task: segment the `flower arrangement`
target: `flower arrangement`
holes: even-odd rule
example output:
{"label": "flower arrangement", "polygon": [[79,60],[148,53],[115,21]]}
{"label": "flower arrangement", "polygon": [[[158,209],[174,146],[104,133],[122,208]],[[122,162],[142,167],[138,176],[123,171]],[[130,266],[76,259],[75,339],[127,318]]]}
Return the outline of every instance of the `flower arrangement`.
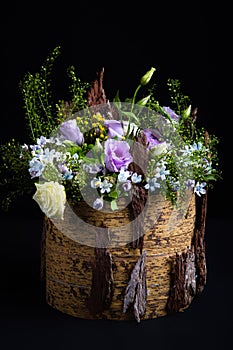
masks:
{"label": "flower arrangement", "polygon": [[[178,196],[182,197],[188,189],[201,197],[222,174],[218,168],[217,137],[209,134],[204,128],[198,128],[196,122],[198,108],[193,108],[189,97],[181,93],[181,85],[178,79],[168,79],[167,85],[171,104],[163,107],[156,99],[156,85],[152,83],[156,70],[152,67],[140,80],[132,98],[128,98],[122,103],[118,90],[111,104],[107,99],[102,88],[103,103],[90,103],[91,84],[77,77],[74,66],[68,67],[68,75],[71,80],[70,90],[71,98],[69,102],[59,100],[54,104],[51,89],[51,73],[55,60],[60,53],[60,48],[56,47],[42,66],[40,72],[35,74],[28,73],[20,83],[28,129],[29,141],[23,145],[13,139],[0,147],[0,152],[2,160],[0,170],[1,188],[4,192],[3,208],[8,208],[13,199],[24,193],[30,193],[47,217],[63,219],[66,202],[75,205],[84,198],[95,210],[103,210],[107,202],[113,211],[118,209],[118,202],[121,197],[131,200],[134,185],[141,186],[150,196],[159,193],[176,205]],[[142,97],[138,100],[138,93],[144,89]]]}

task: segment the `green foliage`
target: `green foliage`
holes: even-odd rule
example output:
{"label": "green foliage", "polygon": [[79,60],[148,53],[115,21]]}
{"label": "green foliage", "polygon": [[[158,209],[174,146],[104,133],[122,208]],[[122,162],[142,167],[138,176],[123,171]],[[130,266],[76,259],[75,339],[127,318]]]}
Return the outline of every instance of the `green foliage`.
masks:
{"label": "green foliage", "polygon": [[33,74],[29,72],[25,75],[23,79],[19,84],[23,99],[24,104],[25,116],[27,122],[27,126],[31,140],[34,141],[42,135],[48,137],[54,129],[56,125],[56,121],[53,116],[54,108],[52,100],[51,83],[51,74],[55,59],[57,58],[60,53],[60,47],[56,47],[47,58],[44,63],[41,67],[40,71]]}
{"label": "green foliage", "polygon": [[[156,84],[147,87],[146,94],[141,100],[136,99],[139,90],[149,82],[155,69],[151,68],[137,87],[132,98],[125,100],[126,105],[121,102],[118,91],[113,101],[121,119],[136,123],[139,129],[154,129],[158,128],[165,142],[170,140],[174,151],[166,150],[158,156],[152,153],[148,168],[148,188],[154,190],[151,181],[156,180],[160,192],[174,204],[176,200],[178,191],[181,196],[186,192],[185,180],[192,180],[196,183],[201,182],[211,183],[221,177],[221,173],[218,167],[218,156],[217,147],[219,140],[213,135],[208,135],[204,128],[198,129],[196,123],[196,110],[192,110],[189,97],[182,93],[180,81],[176,79],[168,79],[167,84],[169,95],[174,113],[170,115],[169,109],[163,109],[156,98]],[[67,74],[70,80],[69,91],[71,99],[55,101],[52,90],[52,72],[55,61],[60,53],[60,47],[56,47],[47,58],[39,71],[33,74],[28,72],[19,84],[23,99],[23,104],[29,137],[33,145],[37,144],[40,137],[49,138],[53,132],[62,122],[80,112],[75,118],[80,131],[84,133],[84,143],[78,146],[71,141],[66,140],[59,150],[56,144],[56,151],[62,153],[63,146],[66,146],[66,157],[64,163],[68,170],[68,177],[64,174],[53,164],[45,164],[42,176],[46,181],[57,181],[63,183],[68,200],[73,204],[77,204],[82,196],[81,192],[86,190],[93,179],[93,173],[89,176],[84,168],[96,164],[104,164],[104,153],[100,150],[102,141],[108,139],[107,130],[104,125],[104,118],[99,112],[93,115],[87,112],[81,113],[88,107],[87,100],[87,93],[91,84],[83,81],[77,76],[74,65],[67,68]],[[31,178],[29,171],[29,161],[34,157],[29,146],[25,152],[20,144],[12,139],[4,145],[0,145],[0,188],[2,196],[1,201],[2,208],[7,210],[12,202],[18,197],[27,194],[33,195],[35,188],[34,182],[39,179]],[[113,211],[117,208],[116,200],[121,193],[117,184],[117,173],[109,174],[99,172],[102,180],[106,181],[111,188],[110,192],[101,192],[105,200],[111,201]],[[130,138],[130,124],[125,137]],[[93,160],[85,155],[91,152]],[[133,141],[138,136],[131,133]],[[166,179],[164,174],[161,175],[160,171],[166,171]],[[126,107],[130,104],[130,112]],[[162,114],[165,118],[160,118]]]}
{"label": "green foliage", "polygon": [[71,95],[71,98],[69,102],[62,100],[58,101],[56,105],[57,111],[57,118],[58,124],[62,122],[66,119],[70,117],[75,113],[84,109],[87,108],[87,91],[91,84],[89,82],[85,82],[83,81],[78,77],[74,66],[70,66],[67,70],[68,77],[70,78],[71,82],[69,86],[69,91]]}
{"label": "green foliage", "polygon": [[72,101],[74,105],[74,111],[80,111],[86,108],[87,106],[87,100],[86,95],[87,97],[87,91],[91,85],[89,82],[85,82],[80,79],[77,75],[74,66],[70,66],[67,71],[69,78],[70,76],[71,82],[69,88],[72,97]]}
{"label": "green foliage", "polygon": [[28,170],[29,164],[29,159],[21,157],[22,148],[20,144],[13,139],[5,143],[0,145],[0,184],[1,202],[1,206],[2,210],[7,211],[12,203],[18,198],[26,194],[30,194],[32,195],[35,189],[34,183],[30,177]]}
{"label": "green foliage", "polygon": [[[64,120],[75,112],[86,108],[87,104],[86,96],[87,90],[90,84],[82,81],[77,77],[73,66],[67,69],[67,73],[71,80],[69,88],[71,95],[71,102],[61,101],[55,104],[52,88],[52,72],[54,67],[55,61],[60,54],[60,46],[57,46],[48,56],[38,72],[33,73],[27,72],[19,84],[20,91],[22,95],[27,130],[30,141],[35,144],[37,139],[42,136],[49,137],[54,130]],[[30,160],[27,156],[27,152],[21,157],[22,147],[18,142],[13,139],[5,144],[0,145],[0,177],[1,205],[4,210],[8,210],[11,203],[19,197],[25,194],[33,194],[35,189],[33,179],[31,179],[28,169]],[[47,166],[45,174],[50,179],[57,179],[58,173],[54,173],[54,169],[49,169]]]}
{"label": "green foliage", "polygon": [[174,109],[178,115],[183,116],[183,112],[187,109],[190,103],[190,98],[186,95],[183,94],[181,90],[181,84],[179,80],[177,79],[168,78],[167,84],[171,101],[171,103]]}

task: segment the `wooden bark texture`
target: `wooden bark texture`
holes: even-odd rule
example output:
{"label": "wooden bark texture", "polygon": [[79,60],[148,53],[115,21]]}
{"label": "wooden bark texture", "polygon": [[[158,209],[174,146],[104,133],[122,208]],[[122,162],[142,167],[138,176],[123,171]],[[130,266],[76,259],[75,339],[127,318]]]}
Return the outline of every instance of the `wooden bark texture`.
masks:
{"label": "wooden bark texture", "polygon": [[128,309],[133,308],[133,313],[137,322],[140,322],[142,316],[144,316],[146,308],[147,293],[146,278],[146,251],[144,251],[139,258],[135,266],[132,271],[130,279],[126,288],[123,307],[123,312],[126,313]]}
{"label": "wooden bark texture", "polygon": [[189,306],[192,300],[196,293],[196,279],[195,258],[194,249],[187,249],[187,251],[179,255],[177,252],[172,266],[171,277],[171,286],[170,293],[167,304],[167,309],[168,313],[177,312],[183,310],[188,306]]}
{"label": "wooden bark texture", "polygon": [[[95,256],[92,262],[92,285],[90,293],[90,296],[87,301],[87,306],[91,314],[95,316],[102,313],[104,310],[109,308],[112,300],[113,288],[113,284],[112,261],[112,257],[110,252],[108,248],[101,248],[95,247],[94,252]],[[103,232],[96,235],[96,240],[100,241],[97,245],[99,246],[104,245],[108,245],[109,237],[108,232]]]}
{"label": "wooden bark texture", "polygon": [[145,227],[144,223],[146,210],[146,204],[148,196],[148,191],[144,188],[143,183],[147,166],[148,161],[147,142],[145,134],[141,131],[137,138],[137,142],[133,142],[131,149],[131,153],[133,156],[134,162],[130,163],[128,169],[134,173],[142,176],[142,181],[133,185],[132,197],[131,206],[131,217],[133,227],[133,231],[132,248],[139,248],[142,253],[143,248],[144,232]]}
{"label": "wooden bark texture", "polygon": [[194,233],[192,243],[193,247],[194,245],[195,255],[196,272],[197,280],[197,293],[201,293],[206,285],[207,270],[206,263],[206,258],[205,235],[205,230],[207,210],[207,200],[208,192],[200,197],[196,196],[196,219]]}
{"label": "wooden bark texture", "polygon": [[[115,320],[124,320],[135,319],[134,312],[123,312],[125,295],[132,273],[141,255],[140,248],[132,248],[131,244],[127,243],[129,238],[133,236],[130,213],[130,209],[126,207],[116,212],[99,212],[94,210],[83,201],[76,210],[80,218],[94,227],[107,227],[109,238],[108,243],[104,250],[97,250],[102,246],[96,247],[91,243],[96,242],[96,231],[90,239],[90,245],[80,243],[81,236],[86,234],[81,228],[79,233],[77,227],[73,227],[68,219],[58,228],[45,216],[46,238],[46,247],[45,251],[46,265],[46,295],[47,303],[56,309],[73,316],[88,319],[105,318]],[[191,246],[192,242],[195,222],[195,196],[193,195],[186,215],[181,216],[177,214],[177,223],[173,228],[170,224],[170,218],[175,213],[170,203],[161,199],[154,202],[149,196],[148,201],[152,201],[148,206],[145,217],[145,230],[143,248],[146,252],[146,281],[147,297],[145,312],[141,319],[154,318],[168,314],[166,307],[171,285],[171,264],[173,256],[180,255],[187,251]],[[100,310],[90,309],[90,300],[93,300],[93,294],[98,283],[104,285],[104,296],[101,300]],[[96,271],[95,267],[98,263],[99,255],[104,252],[102,259],[110,268],[105,271]],[[62,234],[64,226],[66,226],[66,235]],[[128,240],[124,241],[126,235]]]}
{"label": "wooden bark texture", "polygon": [[87,102],[89,109],[93,112],[91,113],[95,113],[99,112],[107,118],[105,119],[115,119],[116,115],[115,114],[115,109],[113,110],[108,99],[107,98],[103,86],[104,68],[102,68],[100,72],[97,72],[97,78],[93,81],[91,86],[87,94]]}

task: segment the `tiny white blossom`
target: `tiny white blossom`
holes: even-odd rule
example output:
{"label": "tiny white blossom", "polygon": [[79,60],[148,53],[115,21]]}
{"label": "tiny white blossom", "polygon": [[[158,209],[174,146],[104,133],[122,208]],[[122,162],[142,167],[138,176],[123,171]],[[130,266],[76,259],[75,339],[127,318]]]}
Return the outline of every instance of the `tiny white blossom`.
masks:
{"label": "tiny white blossom", "polygon": [[142,181],[142,175],[138,175],[137,173],[133,173],[131,177],[131,181],[134,183],[138,183]]}
{"label": "tiny white blossom", "polygon": [[166,170],[166,166],[164,165],[160,166],[162,167],[158,167],[154,170],[156,170],[156,174],[155,177],[157,178],[161,178],[161,180],[165,180],[166,179],[166,175],[167,175],[171,172],[168,170]]}
{"label": "tiny white blossom", "polygon": [[127,170],[124,170],[124,168],[121,168],[120,173],[118,175],[118,180],[121,184],[122,183],[126,182],[131,173]]}

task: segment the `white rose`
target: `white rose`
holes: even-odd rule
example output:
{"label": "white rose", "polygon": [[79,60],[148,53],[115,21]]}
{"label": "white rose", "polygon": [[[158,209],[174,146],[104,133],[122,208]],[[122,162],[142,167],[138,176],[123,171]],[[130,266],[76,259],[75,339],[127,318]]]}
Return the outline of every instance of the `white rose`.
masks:
{"label": "white rose", "polygon": [[154,156],[158,156],[160,155],[167,150],[169,146],[168,143],[164,142],[163,142],[161,143],[160,143],[151,148],[150,150]]}
{"label": "white rose", "polygon": [[59,183],[52,181],[50,182],[46,182],[42,184],[35,184],[37,189],[36,193],[34,194],[33,198],[38,204],[40,208],[49,218],[64,219],[63,216],[65,207],[66,199],[66,195],[64,186],[59,184]]}

